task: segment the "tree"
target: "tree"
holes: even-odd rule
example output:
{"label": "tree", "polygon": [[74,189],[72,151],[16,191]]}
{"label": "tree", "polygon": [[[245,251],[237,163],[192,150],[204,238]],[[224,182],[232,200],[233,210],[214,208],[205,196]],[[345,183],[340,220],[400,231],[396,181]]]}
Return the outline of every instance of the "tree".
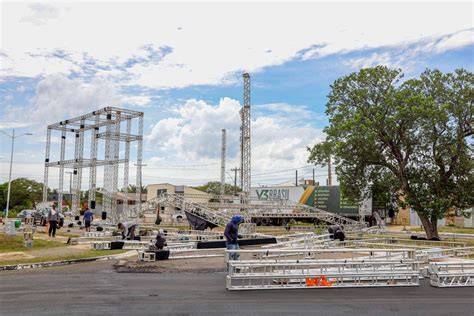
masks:
{"label": "tree", "polygon": [[[128,189],[128,193],[137,193],[137,186],[133,185],[129,185]],[[144,194],[147,193],[147,189],[146,186],[142,186],[141,188],[141,192]],[[120,190],[123,192],[124,192],[124,189]]]}
{"label": "tree", "polygon": [[[35,181],[24,178],[18,178],[11,181],[10,201],[9,206],[12,216],[23,209],[34,208],[36,204],[42,200],[43,184]],[[7,196],[8,192],[8,181],[0,185],[0,206],[1,210],[6,209]]]}
{"label": "tree", "polygon": [[[208,193],[212,195],[220,195],[221,182],[219,181],[211,181],[201,186],[195,187],[195,189]],[[227,195],[234,195],[234,192],[240,192],[241,190],[240,188],[226,183],[224,186],[224,194]]]}
{"label": "tree", "polygon": [[427,70],[418,78],[400,82],[403,76],[402,71],[380,66],[361,70],[336,80],[332,85],[326,112],[329,117],[329,126],[325,128],[327,139],[310,149],[309,163],[324,164],[330,155],[335,157],[336,170],[343,192],[354,200],[359,200],[372,185],[381,184],[397,197],[398,206],[411,207],[419,216],[428,238],[438,238],[437,221],[445,215],[449,208],[464,209],[473,205],[474,180],[473,171],[474,167],[472,146],[473,124],[474,77],[472,73],[462,69],[446,74],[436,70]]}

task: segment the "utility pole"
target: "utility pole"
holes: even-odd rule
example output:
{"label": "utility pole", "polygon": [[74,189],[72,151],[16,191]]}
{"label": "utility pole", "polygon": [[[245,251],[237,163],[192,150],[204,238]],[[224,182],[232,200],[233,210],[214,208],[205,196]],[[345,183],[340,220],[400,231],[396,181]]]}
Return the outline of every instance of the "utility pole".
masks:
{"label": "utility pole", "polygon": [[[139,205],[141,205],[142,201],[142,178],[140,175],[139,182],[139,188],[136,188],[136,190],[139,190]],[[138,163],[133,165],[140,167],[140,171],[141,169],[141,167],[147,166],[146,164]],[[129,189],[127,188],[126,188],[127,190]],[[128,203],[128,201],[125,202]]]}
{"label": "utility pole", "polygon": [[225,170],[226,150],[226,129],[222,129],[222,133],[221,152],[221,189],[220,187],[221,202],[223,202],[223,197],[225,194]]}
{"label": "utility pole", "polygon": [[240,169],[235,167],[236,168],[232,168],[231,171],[234,171],[234,196],[238,195],[237,194],[236,190],[237,186],[237,172],[241,170]]}
{"label": "utility pole", "polygon": [[295,186],[298,186],[298,170],[295,170]]}
{"label": "utility pole", "polygon": [[312,171],[312,175],[313,185],[315,185],[315,171],[313,167]]}
{"label": "utility pole", "polygon": [[332,180],[331,165],[331,158],[329,155],[328,160],[328,185],[331,186],[332,184]]}
{"label": "utility pole", "polygon": [[5,212],[5,217],[8,218],[9,208],[10,197],[11,187],[12,164],[13,160],[14,144],[15,138],[16,138],[27,135],[33,135],[32,133],[28,133],[22,134],[15,136],[15,129],[13,129],[12,134],[12,135],[0,130],[0,132],[1,132],[6,135],[12,139],[11,149],[11,153],[9,171],[9,176],[7,194],[7,200]]}

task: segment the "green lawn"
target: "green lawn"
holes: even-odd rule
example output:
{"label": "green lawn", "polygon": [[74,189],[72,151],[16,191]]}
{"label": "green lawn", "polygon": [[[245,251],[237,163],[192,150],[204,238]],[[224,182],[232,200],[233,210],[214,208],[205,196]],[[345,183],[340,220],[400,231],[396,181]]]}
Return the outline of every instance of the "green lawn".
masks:
{"label": "green lawn", "polygon": [[49,241],[38,239],[34,239],[34,244],[33,248],[28,248],[24,247],[24,240],[22,235],[13,236],[9,236],[4,234],[0,234],[0,252],[5,252],[24,251],[41,249],[48,248],[63,247],[68,245],[60,242],[53,241]]}
{"label": "green lawn", "polygon": [[[474,228],[462,228],[449,226],[446,226],[442,227],[438,227],[438,231],[441,233],[451,233],[470,234],[474,234]],[[418,227],[411,227],[410,226],[409,231],[419,232],[424,231],[422,228]]]}
{"label": "green lawn", "polygon": [[120,249],[118,250],[86,250],[80,253],[81,254],[67,255],[46,256],[27,259],[9,260],[0,261],[0,265],[7,265],[24,264],[44,262],[57,261],[68,260],[89,258],[103,256],[118,254],[126,252],[131,250],[124,250]]}

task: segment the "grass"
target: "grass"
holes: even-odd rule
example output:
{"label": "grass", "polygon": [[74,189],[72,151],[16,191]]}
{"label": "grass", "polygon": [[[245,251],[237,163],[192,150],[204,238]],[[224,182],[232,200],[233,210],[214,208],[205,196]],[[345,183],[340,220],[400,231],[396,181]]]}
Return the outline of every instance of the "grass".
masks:
{"label": "grass", "polygon": [[89,258],[118,254],[130,251],[128,250],[117,249],[119,250],[87,250],[78,254],[47,256],[26,259],[10,260],[6,260],[0,261],[0,265],[28,264],[35,263],[55,261],[69,260]]}
{"label": "grass", "polygon": [[[450,233],[469,234],[474,234],[474,228],[462,228],[450,226],[445,226],[441,227],[438,227],[438,232],[443,233]],[[422,228],[418,227],[412,227],[408,228],[409,231],[418,232],[424,232],[424,230]]]}
{"label": "grass", "polygon": [[24,241],[23,236],[9,236],[4,234],[0,234],[0,252],[5,252],[26,251],[33,250],[50,248],[61,247],[67,246],[67,244],[59,242],[53,241],[49,241],[38,239],[34,239],[34,248],[24,248]]}

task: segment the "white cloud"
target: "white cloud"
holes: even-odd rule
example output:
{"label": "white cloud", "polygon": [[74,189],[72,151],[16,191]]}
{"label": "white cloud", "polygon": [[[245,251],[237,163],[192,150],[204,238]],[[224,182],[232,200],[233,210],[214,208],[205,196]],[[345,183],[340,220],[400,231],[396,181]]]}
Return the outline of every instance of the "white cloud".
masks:
{"label": "white cloud", "polygon": [[148,107],[150,106],[151,98],[148,96],[123,96],[121,102],[126,105],[132,105],[142,107]]}
{"label": "white cloud", "polygon": [[428,38],[443,39],[436,46],[438,51],[469,45],[473,41],[469,31],[459,32],[472,28],[472,4],[468,3],[328,3],[232,3],[186,4],[185,10],[182,3],[169,4],[157,3],[103,3],[87,2],[80,3],[54,4],[36,7],[33,11],[31,5],[23,3],[5,3],[2,25],[6,30],[15,30],[2,33],[2,62],[0,76],[42,76],[59,72],[66,74],[76,73],[85,76],[97,75],[126,84],[158,88],[183,87],[191,85],[233,83],[236,79],[235,74],[243,71],[256,72],[267,66],[280,64],[296,58],[304,59],[363,49],[403,45]]}
{"label": "white cloud", "polygon": [[452,49],[474,44],[474,29],[470,29],[456,33],[455,34],[443,37],[434,47],[435,51],[439,53]]}
{"label": "white cloud", "polygon": [[[210,105],[201,100],[189,100],[175,111],[175,117],[163,119],[157,122],[146,137],[145,147],[152,148],[157,155],[150,161],[158,161],[162,165],[179,163],[183,164],[210,163],[215,165],[213,171],[195,171],[191,173],[185,170],[160,171],[160,177],[177,177],[182,173],[181,177],[185,179],[193,176],[197,178],[218,177],[219,170],[221,139],[221,129],[225,127],[227,134],[227,170],[237,165],[239,160],[240,106],[238,101],[228,98],[222,98],[217,106]],[[298,167],[306,164],[307,156],[306,146],[310,146],[323,139],[322,130],[306,125],[301,125],[289,119],[283,122],[270,116],[259,115],[252,120],[252,169],[254,174],[263,171]]]}

